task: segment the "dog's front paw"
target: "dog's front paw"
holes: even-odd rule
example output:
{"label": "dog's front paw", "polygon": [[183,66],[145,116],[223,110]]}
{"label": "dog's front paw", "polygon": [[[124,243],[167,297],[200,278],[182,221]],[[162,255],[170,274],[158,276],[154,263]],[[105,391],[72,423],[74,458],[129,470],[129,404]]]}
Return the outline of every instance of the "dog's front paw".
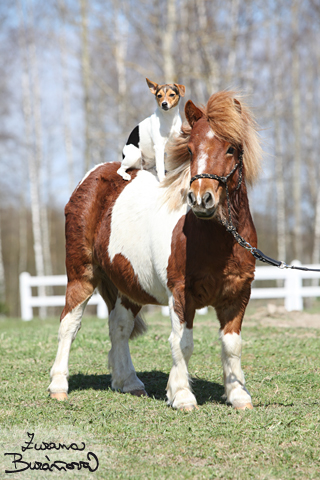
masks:
{"label": "dog's front paw", "polygon": [[127,181],[131,180],[131,176],[127,173],[121,168],[120,167],[117,171],[117,172],[123,179]]}

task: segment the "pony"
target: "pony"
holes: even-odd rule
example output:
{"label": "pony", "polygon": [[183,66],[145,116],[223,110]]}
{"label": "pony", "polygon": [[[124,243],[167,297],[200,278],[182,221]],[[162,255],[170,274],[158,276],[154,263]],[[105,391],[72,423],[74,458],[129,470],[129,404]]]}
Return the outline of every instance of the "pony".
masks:
{"label": "pony", "polygon": [[257,236],[249,208],[246,183],[252,183],[258,173],[261,153],[256,124],[248,107],[237,99],[234,92],[222,91],[211,96],[206,107],[198,107],[190,99],[185,105],[186,122],[179,137],[169,144],[167,163],[168,172],[162,184],[150,171],[131,170],[131,181],[125,182],[117,173],[119,162],[107,163],[95,167],[78,185],[65,208],[66,224],[66,265],[68,280],[65,305],[61,317],[57,355],[51,371],[51,382],[48,389],[52,398],[63,400],[68,398],[68,364],[71,345],[80,327],[84,308],[97,287],[109,310],[109,333],[112,346],[108,356],[112,389],[140,396],[147,395],[145,386],[136,374],[129,351],[129,339],[143,333],[147,328],[139,312],[144,304],[169,305],[171,324],[170,344],[173,364],[170,372],[166,391],[167,403],[177,410],[192,410],[198,406],[190,384],[188,364],[193,351],[193,322],[196,310],[210,305],[215,308],[220,325],[221,354],[226,402],[236,409],[252,408],[251,397],[246,387],[241,365],[241,328],[245,310],[249,300],[255,268],[255,260],[251,254],[240,246],[224,225],[230,214],[236,230],[253,246],[257,246]]}

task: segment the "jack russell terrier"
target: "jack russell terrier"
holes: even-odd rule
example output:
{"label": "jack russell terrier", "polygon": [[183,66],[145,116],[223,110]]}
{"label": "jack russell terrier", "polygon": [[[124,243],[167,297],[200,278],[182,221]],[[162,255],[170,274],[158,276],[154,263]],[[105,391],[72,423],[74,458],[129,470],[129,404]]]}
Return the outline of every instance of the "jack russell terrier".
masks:
{"label": "jack russell terrier", "polygon": [[148,170],[152,169],[155,166],[160,183],[165,178],[165,164],[164,160],[165,152],[165,146],[169,138],[180,133],[182,122],[179,112],[178,105],[180,98],[185,95],[185,86],[177,84],[169,84],[159,85],[146,78],[150,90],[155,96],[158,106],[155,112],[149,117],[145,119],[136,126],[129,136],[127,143],[123,149],[123,159],[120,167],[117,172],[125,180],[130,180],[131,176],[125,171],[129,168],[136,168],[143,167]]}

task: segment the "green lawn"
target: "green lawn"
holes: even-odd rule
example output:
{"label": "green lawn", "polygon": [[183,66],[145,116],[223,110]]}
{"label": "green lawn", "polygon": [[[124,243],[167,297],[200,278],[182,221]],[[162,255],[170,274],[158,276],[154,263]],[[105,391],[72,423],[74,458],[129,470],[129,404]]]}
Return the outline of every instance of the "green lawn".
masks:
{"label": "green lawn", "polygon": [[[257,326],[242,327],[243,347],[242,365],[255,408],[251,411],[235,411],[220,400],[223,393],[218,324],[212,313],[195,319],[195,348],[190,363],[190,373],[193,380],[193,387],[200,409],[189,413],[175,411],[165,405],[165,388],[171,365],[171,357],[169,344],[170,322],[157,314],[147,317],[149,328],[147,334],[130,343],[134,365],[151,398],[138,398],[111,391],[107,360],[110,344],[106,322],[95,318],[85,318],[77,338],[73,345],[70,358],[70,394],[68,402],[59,403],[48,398],[49,372],[56,354],[59,319],[42,321],[0,320],[1,376],[1,435],[0,478],[9,479],[85,478],[108,479],[282,479],[320,479],[320,380],[319,372],[320,330],[305,329],[265,328]],[[19,474],[5,474],[4,470],[14,470],[13,457],[3,453],[20,453],[27,462],[84,461],[91,450],[99,460],[99,469],[91,474],[87,469],[52,472],[26,470]],[[85,443],[85,451],[44,451],[28,450],[23,453],[21,448],[28,439],[27,432],[35,434],[34,443]]]}

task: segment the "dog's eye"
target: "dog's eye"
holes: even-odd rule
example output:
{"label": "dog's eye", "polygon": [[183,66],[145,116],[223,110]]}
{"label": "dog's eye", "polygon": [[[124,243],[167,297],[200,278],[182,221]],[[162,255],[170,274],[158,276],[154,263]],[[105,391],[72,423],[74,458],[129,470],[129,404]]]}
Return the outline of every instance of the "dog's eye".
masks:
{"label": "dog's eye", "polygon": [[162,97],[162,94],[158,94],[157,97],[160,98]]}
{"label": "dog's eye", "polygon": [[173,93],[168,96],[173,97],[176,95]]}
{"label": "dog's eye", "polygon": [[235,148],[231,147],[229,147],[226,153],[227,154],[233,155],[235,151]]}

